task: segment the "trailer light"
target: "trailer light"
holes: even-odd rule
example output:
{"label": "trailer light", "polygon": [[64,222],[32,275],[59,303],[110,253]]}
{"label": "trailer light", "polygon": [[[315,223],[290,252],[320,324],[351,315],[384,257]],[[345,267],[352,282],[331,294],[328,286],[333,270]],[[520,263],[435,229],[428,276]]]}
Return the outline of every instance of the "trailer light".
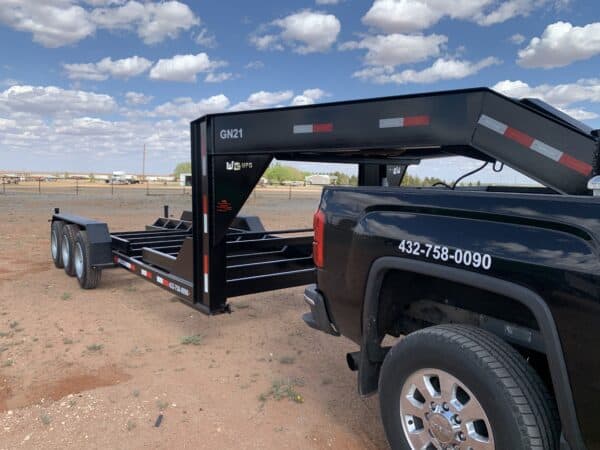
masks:
{"label": "trailer light", "polygon": [[313,260],[315,264],[318,268],[322,268],[324,264],[324,238],[325,216],[324,212],[320,208],[315,214],[313,220],[314,239],[313,244]]}

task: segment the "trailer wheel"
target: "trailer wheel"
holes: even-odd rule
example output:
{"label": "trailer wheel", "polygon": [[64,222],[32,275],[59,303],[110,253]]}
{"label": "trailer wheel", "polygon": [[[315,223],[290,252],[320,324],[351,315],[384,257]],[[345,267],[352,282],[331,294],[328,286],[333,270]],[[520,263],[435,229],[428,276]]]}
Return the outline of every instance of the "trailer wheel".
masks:
{"label": "trailer wheel", "polygon": [[61,248],[62,234],[64,223],[63,221],[53,221],[51,225],[51,234],[50,238],[51,248],[51,253],[54,264],[56,268],[63,268],[64,266],[62,258],[62,250]]}
{"label": "trailer wheel", "polygon": [[100,281],[102,272],[100,268],[97,268],[90,265],[90,245],[86,230],[80,230],[75,237],[74,252],[73,256],[75,273],[81,288],[86,289],[92,289],[96,288]]}
{"label": "trailer wheel", "polygon": [[79,229],[77,225],[71,224],[65,224],[63,228],[61,243],[61,256],[64,269],[67,275],[71,276],[75,276],[75,270],[74,265],[73,252],[75,240],[75,235]]}
{"label": "trailer wheel", "polygon": [[507,449],[518,450],[541,449],[558,450],[560,429],[558,415],[553,399],[538,375],[513,348],[497,337],[474,327],[458,325],[441,325],[420,330],[407,336],[388,352],[382,367],[380,377],[380,408],[386,434],[393,449]]}

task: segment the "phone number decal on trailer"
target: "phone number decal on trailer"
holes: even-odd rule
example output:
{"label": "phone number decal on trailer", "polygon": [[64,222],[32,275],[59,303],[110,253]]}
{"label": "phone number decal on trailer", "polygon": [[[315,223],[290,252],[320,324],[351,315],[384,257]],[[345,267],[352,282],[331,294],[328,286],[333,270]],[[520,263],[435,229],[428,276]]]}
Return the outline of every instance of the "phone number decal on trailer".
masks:
{"label": "phone number decal on trailer", "polygon": [[397,248],[403,253],[415,256],[420,256],[438,261],[446,262],[450,261],[456,264],[476,268],[480,268],[486,270],[490,270],[492,263],[492,257],[488,254],[458,248],[454,249],[441,245],[436,245],[423,243],[416,241],[406,240],[402,240]]}

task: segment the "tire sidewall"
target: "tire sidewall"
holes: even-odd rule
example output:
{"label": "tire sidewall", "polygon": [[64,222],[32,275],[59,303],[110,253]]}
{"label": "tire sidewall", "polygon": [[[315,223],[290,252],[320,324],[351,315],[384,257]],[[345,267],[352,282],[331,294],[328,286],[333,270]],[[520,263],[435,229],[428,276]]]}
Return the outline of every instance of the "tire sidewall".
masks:
{"label": "tire sidewall", "polygon": [[86,283],[88,275],[88,255],[86,243],[84,238],[82,235],[83,231],[79,231],[76,236],[75,241],[75,247],[79,246],[81,247],[83,267],[81,278],[75,269],[75,275],[80,285],[80,287],[85,288]]}
{"label": "tire sidewall", "polygon": [[[72,263],[72,249],[71,242],[69,242],[69,237],[66,230],[63,230],[61,242],[61,256],[64,267],[66,271],[70,269],[71,269]],[[69,256],[65,262],[64,257],[62,253],[62,249],[67,247]]]}
{"label": "tire sidewall", "polygon": [[64,261],[63,257],[63,263],[65,272],[70,276],[75,276],[74,265],[74,251],[75,235],[77,232],[77,227],[74,225],[64,225],[63,230],[61,244],[61,249],[67,247],[69,252],[69,256],[68,261]]}
{"label": "tire sidewall", "polygon": [[519,427],[505,392],[506,388],[489,369],[483,366],[477,356],[469,351],[461,351],[456,344],[432,335],[423,335],[416,339],[407,339],[392,348],[386,357],[381,371],[379,392],[382,418],[387,437],[393,449],[407,449],[411,448],[404,436],[400,414],[400,397],[405,381],[416,371],[422,369],[441,369],[456,377],[473,393],[486,413],[491,426],[496,449],[523,449]]}
{"label": "tire sidewall", "polygon": [[[63,268],[64,264],[62,260],[62,244],[63,226],[63,222],[59,221],[53,221],[51,227],[50,239],[51,251],[51,255],[56,268]],[[56,237],[57,248],[57,252],[56,257],[52,252],[52,240]]]}

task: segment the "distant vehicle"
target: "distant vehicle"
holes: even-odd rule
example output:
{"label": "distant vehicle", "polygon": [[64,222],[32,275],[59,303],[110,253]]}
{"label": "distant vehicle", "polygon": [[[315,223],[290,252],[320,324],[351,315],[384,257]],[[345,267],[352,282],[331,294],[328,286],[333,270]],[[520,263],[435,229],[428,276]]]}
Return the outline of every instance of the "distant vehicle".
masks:
{"label": "distant vehicle", "polygon": [[2,178],[4,184],[18,184],[20,180],[21,182],[21,177],[17,175],[13,174],[5,174],[1,176],[0,177],[1,178]]}
{"label": "distant vehicle", "polygon": [[320,174],[313,174],[305,177],[305,181],[307,185],[329,185],[333,184],[337,181],[337,177],[332,175]]}
{"label": "distant vehicle", "polygon": [[105,179],[106,183],[115,184],[119,184],[123,185],[128,184],[139,184],[140,180],[134,175],[129,175],[122,171],[114,171],[109,179]]}

